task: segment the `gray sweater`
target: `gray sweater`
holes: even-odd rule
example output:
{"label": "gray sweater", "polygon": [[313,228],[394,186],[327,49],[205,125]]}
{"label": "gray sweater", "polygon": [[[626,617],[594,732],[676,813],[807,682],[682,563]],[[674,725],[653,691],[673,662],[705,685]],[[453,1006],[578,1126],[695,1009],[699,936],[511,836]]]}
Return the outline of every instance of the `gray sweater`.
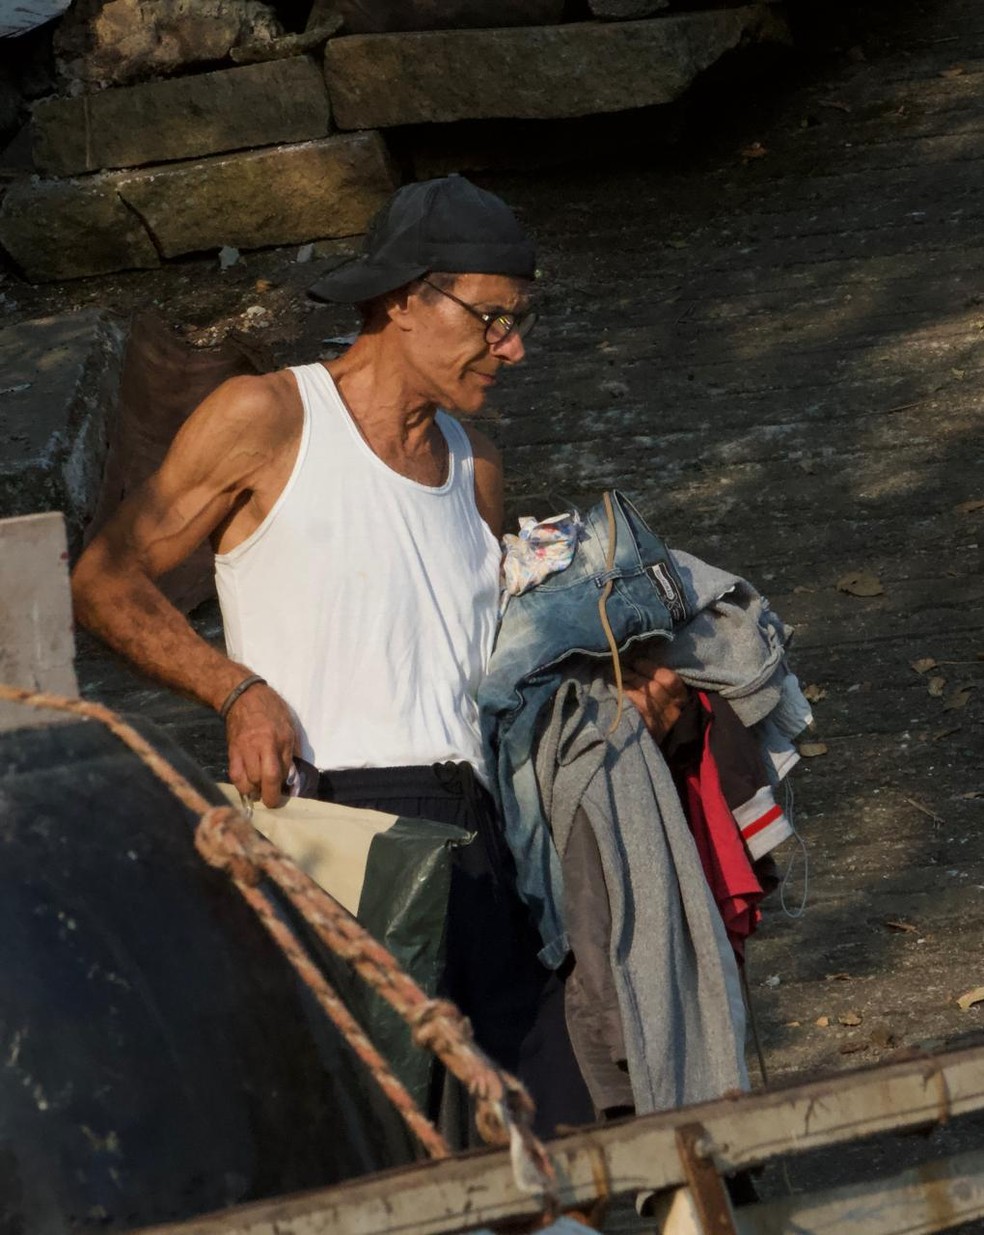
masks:
{"label": "gray sweater", "polygon": [[586,815],[596,840],[611,913],[609,949],[635,1106],[640,1114],[710,1099],[748,1085],[743,1053],[745,1018],[736,964],[666,763],[631,704],[625,707],[617,731],[607,735],[617,707],[613,688],[587,668],[573,670],[558,691],[537,751],[537,775],[544,807],[558,851],[563,857],[578,810]]}

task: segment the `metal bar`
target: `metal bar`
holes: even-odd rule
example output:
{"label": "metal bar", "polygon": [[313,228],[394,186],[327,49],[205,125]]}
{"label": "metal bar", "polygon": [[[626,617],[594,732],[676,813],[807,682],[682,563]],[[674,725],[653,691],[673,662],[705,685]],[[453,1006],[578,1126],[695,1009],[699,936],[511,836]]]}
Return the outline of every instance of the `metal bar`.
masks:
{"label": "metal bar", "polygon": [[709,1146],[705,1129],[701,1123],[692,1123],[676,1129],[676,1143],[682,1167],[695,1204],[700,1229],[704,1235],[737,1235],[732,1209],[725,1184],[708,1154]]}
{"label": "metal bar", "polygon": [[[556,1170],[559,1209],[584,1208],[598,1196],[598,1177],[604,1178],[609,1197],[681,1185],[686,1177],[675,1144],[677,1129],[699,1120],[707,1134],[707,1152],[719,1172],[729,1172],[773,1158],[886,1132],[934,1124],[984,1108],[984,1047],[859,1070],[804,1085],[721,1100],[678,1111],[640,1117],[573,1134],[548,1145]],[[487,1151],[365,1177],[334,1188],[244,1206],[180,1224],[155,1228],[152,1235],[441,1235],[538,1215],[537,1201],[516,1191],[507,1151]]]}

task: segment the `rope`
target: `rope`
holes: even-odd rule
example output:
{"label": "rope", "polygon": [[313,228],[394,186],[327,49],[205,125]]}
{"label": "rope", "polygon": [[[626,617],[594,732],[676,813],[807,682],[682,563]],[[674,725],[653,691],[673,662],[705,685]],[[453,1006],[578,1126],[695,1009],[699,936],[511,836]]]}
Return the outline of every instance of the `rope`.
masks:
{"label": "rope", "polygon": [[[796,920],[804,915],[809,894],[810,880],[810,862],[809,851],[805,841],[796,827],[794,815],[794,788],[792,780],[788,777],[783,781],[785,797],[784,810],[799,848],[792,852],[780,885],[780,902],[782,910],[787,917]],[[791,910],[786,902],[786,890],[791,880],[798,856],[802,856],[803,874],[803,889],[799,906]]]}
{"label": "rope", "polygon": [[259,884],[265,875],[281,889],[326,946],[342,958],[410,1025],[414,1042],[433,1052],[464,1085],[476,1103],[475,1122],[487,1144],[511,1147],[517,1183],[526,1191],[552,1194],[553,1168],[545,1150],[532,1132],[533,1103],[522,1084],[491,1061],[474,1043],[469,1022],[450,1001],[429,999],[382,946],[340,904],[255,829],[236,808],[211,804],[122,717],[100,704],[0,685],[0,700],[69,713],[100,722],[128,746],[199,820],[194,838],[197,850],[209,864],[225,871],[317,999],[426,1150],[434,1159],[450,1156],[450,1148],[382,1058],[304,950],[291,928],[278,915],[275,902]]}
{"label": "rope", "polygon": [[752,1000],[746,967],[744,963],[739,963],[738,967],[750,1026],[763,1086],[767,1090],[770,1086],[770,1082],[760,1038],[755,1009]]}
{"label": "rope", "polygon": [[[609,736],[617,730],[623,714],[624,700],[622,671],[619,650],[607,614],[607,604],[613,590],[614,582],[613,578],[607,578],[599,599],[599,617],[610,649],[617,693],[617,704],[616,713],[608,732]],[[606,557],[606,572],[611,572],[614,566],[617,530],[612,500],[610,490],[602,493],[608,522],[608,545]]]}

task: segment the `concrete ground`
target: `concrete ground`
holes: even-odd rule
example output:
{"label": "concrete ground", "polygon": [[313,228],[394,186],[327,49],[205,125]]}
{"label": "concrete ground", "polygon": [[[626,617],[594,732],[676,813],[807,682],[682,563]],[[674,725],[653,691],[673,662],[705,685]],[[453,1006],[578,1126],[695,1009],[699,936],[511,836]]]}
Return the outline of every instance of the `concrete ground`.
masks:
{"label": "concrete ground", "polygon": [[[984,595],[980,568],[984,507],[981,384],[984,379],[984,14],[973,0],[857,6],[818,54],[792,61],[784,84],[741,83],[741,97],[707,91],[695,99],[681,143],[639,158],[640,129],[631,156],[484,181],[516,204],[542,245],[544,318],[525,366],[500,387],[487,422],[506,453],[510,512],[547,515],[615,484],[632,496],[668,541],[740,573],[757,583],[796,632],[791,659],[803,682],[816,688],[816,754],[795,773],[796,819],[810,855],[808,888],[801,862],[789,877],[787,904],[806,908],[795,920],[774,903],[750,949],[749,983],[771,1078],[784,1081],[891,1059],[899,1051],[983,1042],[984,1003],[963,1010],[956,997],[984,983]],[[299,291],[318,271],[266,253],[221,276],[212,261],[39,292],[4,283],[25,313],[97,301],[126,307],[152,297],[185,323],[233,313],[257,300],[256,278],[271,278],[274,321],[265,340],[279,363],[328,353],[327,339],[353,324],[343,313],[303,307]],[[220,771],[220,733],[209,715],[130,679],[83,639],[81,669],[86,691],[120,707],[153,714],[207,764]],[[803,1168],[794,1186],[896,1163],[910,1151],[896,1147],[846,1162],[829,1158]],[[850,595],[837,582],[858,571],[875,578],[874,595]],[[981,1139],[958,1129],[934,1138],[940,1149]],[[215,616],[205,610],[199,624],[217,637]]]}

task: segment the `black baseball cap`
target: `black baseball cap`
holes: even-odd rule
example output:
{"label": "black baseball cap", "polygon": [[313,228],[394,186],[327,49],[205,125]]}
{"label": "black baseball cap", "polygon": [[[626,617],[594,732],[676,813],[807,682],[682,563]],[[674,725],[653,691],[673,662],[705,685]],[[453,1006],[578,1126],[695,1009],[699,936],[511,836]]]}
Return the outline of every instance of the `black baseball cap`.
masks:
{"label": "black baseball cap", "polygon": [[461,175],[454,175],[406,185],[399,189],[373,219],[366,235],[363,254],[341,265],[310,288],[309,295],[321,300],[344,303],[360,303],[410,283],[429,271],[494,274],[525,278],[535,276],[535,247],[508,206],[496,195],[478,187]]}

